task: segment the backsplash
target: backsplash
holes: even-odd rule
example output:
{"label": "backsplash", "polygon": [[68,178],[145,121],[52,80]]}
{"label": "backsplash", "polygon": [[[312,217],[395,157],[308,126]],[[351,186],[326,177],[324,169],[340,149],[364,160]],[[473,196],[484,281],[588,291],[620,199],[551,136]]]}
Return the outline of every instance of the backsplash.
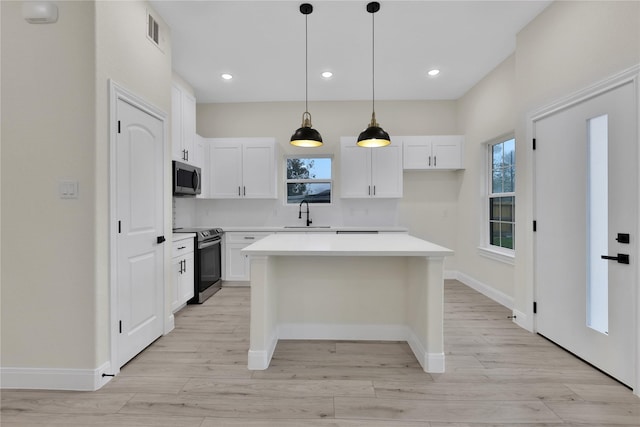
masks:
{"label": "backsplash", "polygon": [[[307,215],[303,213],[302,219],[298,219],[299,205],[289,206],[284,206],[281,200],[267,200],[257,199],[253,200],[174,198],[174,227],[207,226],[221,227],[228,226],[271,226],[304,225]],[[334,201],[331,205],[310,204],[310,216],[314,225],[351,226],[391,226],[398,225],[398,199],[346,199]],[[307,209],[303,206],[303,212]]]}

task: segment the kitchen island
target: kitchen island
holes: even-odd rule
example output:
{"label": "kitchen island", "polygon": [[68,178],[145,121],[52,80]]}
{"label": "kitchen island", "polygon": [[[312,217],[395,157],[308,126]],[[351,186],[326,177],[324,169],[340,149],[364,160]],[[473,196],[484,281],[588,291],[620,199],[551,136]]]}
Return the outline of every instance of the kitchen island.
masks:
{"label": "kitchen island", "polygon": [[406,234],[313,234],[272,234],[242,250],[244,254],[250,256],[251,272],[251,301],[250,346],[248,354],[248,369],[263,370],[268,368],[278,339],[315,339],[407,341],[425,372],[444,372],[443,323],[443,257],[454,254],[451,250]]}

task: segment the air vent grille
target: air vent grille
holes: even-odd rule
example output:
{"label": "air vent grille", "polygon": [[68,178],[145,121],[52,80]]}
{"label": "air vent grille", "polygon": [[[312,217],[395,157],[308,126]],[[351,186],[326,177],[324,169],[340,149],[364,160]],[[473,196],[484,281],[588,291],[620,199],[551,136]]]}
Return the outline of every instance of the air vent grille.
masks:
{"label": "air vent grille", "polygon": [[150,13],[149,15],[148,13],[148,32],[147,34],[150,40],[152,40],[155,44],[159,46],[159,26],[157,22]]}

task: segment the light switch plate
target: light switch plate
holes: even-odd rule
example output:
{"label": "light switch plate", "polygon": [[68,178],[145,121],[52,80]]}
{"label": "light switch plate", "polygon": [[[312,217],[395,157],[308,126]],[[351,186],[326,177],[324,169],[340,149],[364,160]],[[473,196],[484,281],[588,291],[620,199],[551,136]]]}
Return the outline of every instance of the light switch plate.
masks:
{"label": "light switch plate", "polygon": [[78,199],[78,191],[79,185],[78,181],[68,180],[59,180],[59,197],[63,199]]}

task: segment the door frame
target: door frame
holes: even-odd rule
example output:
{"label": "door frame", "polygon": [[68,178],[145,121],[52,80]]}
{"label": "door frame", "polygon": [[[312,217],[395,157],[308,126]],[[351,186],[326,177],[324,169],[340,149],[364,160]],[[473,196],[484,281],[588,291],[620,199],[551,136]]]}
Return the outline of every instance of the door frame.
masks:
{"label": "door frame", "polygon": [[[638,164],[640,164],[640,64],[631,67],[570,95],[555,101],[527,115],[526,141],[532,141],[535,137],[535,126],[536,122],[565,109],[569,108],[616,88],[629,83],[634,85],[636,96],[635,100],[636,112],[636,119],[635,140],[639,147],[638,152]],[[537,280],[536,276],[535,237],[532,227],[526,227],[526,240],[531,243],[527,246],[525,263],[526,281],[524,300],[526,312],[522,313],[518,312],[518,324],[531,332],[537,332],[536,320],[533,311],[533,305],[536,300]],[[630,260],[636,265],[634,295],[634,330],[635,346],[634,365],[635,371],[633,386],[633,393],[640,396],[640,243],[640,236],[636,236],[634,248],[637,254]],[[535,203],[535,184],[536,164],[533,149],[527,149],[525,154],[527,164],[531,165],[527,177],[527,192],[530,198],[530,209],[526,211],[527,216],[525,224],[532,224],[535,219],[536,208]],[[640,173],[636,173],[636,185],[640,190]],[[635,228],[640,234],[640,214]],[[635,211],[640,212],[640,193]]]}
{"label": "door frame", "polygon": [[[110,374],[117,375],[120,370],[118,359],[118,337],[119,333],[118,322],[119,314],[117,271],[117,162],[116,156],[117,134],[117,104],[119,100],[127,103],[161,121],[163,129],[162,154],[162,161],[164,166],[167,158],[168,122],[167,114],[163,111],[144,99],[111,79],[108,81],[109,95],[109,240],[109,340]],[[173,329],[174,314],[167,315],[167,269],[165,265],[163,272],[162,294],[163,298],[163,330],[164,335]],[[166,167],[164,167],[165,172],[162,178],[162,208],[163,228],[166,228],[166,217],[165,213],[166,197]],[[166,244],[162,262],[166,264]]]}

